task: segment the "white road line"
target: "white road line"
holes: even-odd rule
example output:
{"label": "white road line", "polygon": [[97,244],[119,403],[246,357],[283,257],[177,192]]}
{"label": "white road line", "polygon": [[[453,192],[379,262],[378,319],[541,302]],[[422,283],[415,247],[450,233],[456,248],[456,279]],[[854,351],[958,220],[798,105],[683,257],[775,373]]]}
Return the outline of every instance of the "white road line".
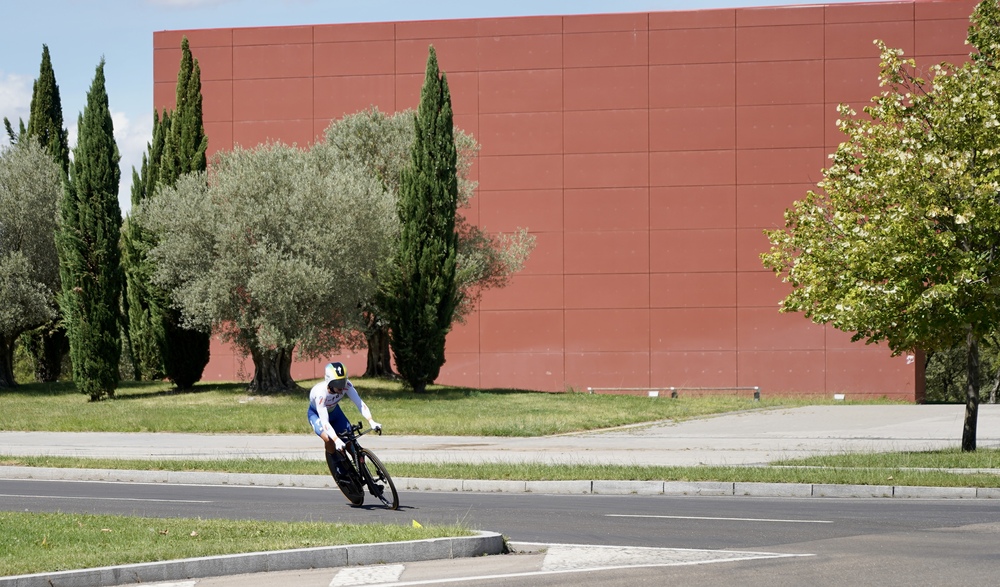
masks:
{"label": "white road line", "polygon": [[768,558],[784,558],[810,556],[815,556],[810,554],[778,554],[771,556],[751,556],[721,560],[651,564],[633,565],[623,565],[547,571],[535,571],[501,574],[472,576],[386,583],[382,584],[371,584],[366,587],[405,587],[451,583],[525,577],[589,572],[652,567],[684,566],[753,560]]}
{"label": "white road line", "polygon": [[617,514],[605,514],[606,517],[652,518],[669,519],[703,520],[712,521],[734,521],[757,522],[782,523],[803,523],[830,524],[834,523],[833,521],[819,520],[772,519],[754,518],[703,517],[701,516],[682,516],[660,515]]}
{"label": "white road line", "polygon": [[814,556],[810,554],[788,554],[761,552],[634,547],[573,545],[559,545],[545,544],[547,551],[540,570],[508,573],[385,583],[368,585],[368,587],[404,587],[539,576],[548,575],[653,567],[686,566],[743,561]]}
{"label": "white road line", "polygon": [[343,568],[336,574],[330,583],[330,587],[343,587],[367,585],[382,583],[395,584],[405,569],[404,565],[400,564],[393,565],[380,565]]}
{"label": "white road line", "polygon": [[28,495],[6,494],[0,494],[0,497],[42,499],[61,499],[84,500],[121,501],[146,502],[182,503],[203,504],[212,503],[214,501],[196,500],[163,499],[141,498],[107,497],[66,496],[48,496]]}

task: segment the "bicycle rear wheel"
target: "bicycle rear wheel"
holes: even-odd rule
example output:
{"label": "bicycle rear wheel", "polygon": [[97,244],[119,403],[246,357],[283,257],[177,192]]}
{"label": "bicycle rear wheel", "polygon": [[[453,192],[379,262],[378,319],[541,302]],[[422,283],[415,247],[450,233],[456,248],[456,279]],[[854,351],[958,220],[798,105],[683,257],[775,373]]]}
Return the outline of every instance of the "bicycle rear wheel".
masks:
{"label": "bicycle rear wheel", "polygon": [[353,467],[350,462],[346,457],[342,456],[341,468],[347,471],[347,475],[343,477],[337,473],[338,460],[338,456],[327,452],[326,457],[328,467],[333,478],[344,495],[352,505],[357,506],[363,505],[364,499],[364,489]]}
{"label": "bicycle rear wheel", "polygon": [[361,460],[362,476],[367,476],[372,482],[371,492],[387,509],[398,510],[399,502],[397,491],[391,478],[385,467],[377,457],[370,451],[363,448],[360,452]]}

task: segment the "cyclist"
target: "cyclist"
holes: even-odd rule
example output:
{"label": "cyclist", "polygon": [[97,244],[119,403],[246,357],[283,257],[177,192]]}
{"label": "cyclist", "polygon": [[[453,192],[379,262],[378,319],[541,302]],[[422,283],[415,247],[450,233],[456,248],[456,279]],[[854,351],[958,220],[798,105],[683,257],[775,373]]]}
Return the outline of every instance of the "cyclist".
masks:
{"label": "cyclist", "polygon": [[339,406],[340,400],[345,396],[351,399],[372,429],[381,430],[380,424],[372,419],[370,410],[360,397],[352,383],[348,379],[346,367],[341,362],[333,362],[326,365],[324,380],[313,386],[310,392],[309,407],[307,413],[308,419],[314,431],[325,443],[327,452],[336,455],[341,455],[345,445],[337,433],[345,433],[350,427],[350,423]]}

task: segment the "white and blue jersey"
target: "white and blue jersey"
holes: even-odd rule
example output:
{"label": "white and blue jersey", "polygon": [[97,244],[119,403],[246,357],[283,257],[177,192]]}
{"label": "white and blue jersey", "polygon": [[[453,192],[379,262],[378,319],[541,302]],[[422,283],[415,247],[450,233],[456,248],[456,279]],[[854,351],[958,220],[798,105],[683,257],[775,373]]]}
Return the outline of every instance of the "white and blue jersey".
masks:
{"label": "white and blue jersey", "polygon": [[308,419],[316,434],[320,435],[325,431],[332,440],[337,435],[349,429],[350,423],[339,406],[339,401],[346,396],[351,399],[365,419],[371,421],[371,414],[369,408],[361,399],[352,383],[348,381],[345,389],[330,392],[327,386],[328,382],[324,380],[317,383],[311,388],[309,406],[307,413]]}

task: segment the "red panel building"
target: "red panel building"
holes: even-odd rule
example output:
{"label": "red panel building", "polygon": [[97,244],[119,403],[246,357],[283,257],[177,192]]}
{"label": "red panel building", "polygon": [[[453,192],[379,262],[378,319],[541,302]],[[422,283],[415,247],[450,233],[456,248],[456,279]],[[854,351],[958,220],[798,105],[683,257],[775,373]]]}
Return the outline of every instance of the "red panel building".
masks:
{"label": "red panel building", "polygon": [[[513,387],[553,391],[589,388],[760,387],[764,394],[846,394],[918,400],[923,396],[920,357],[891,357],[886,347],[851,343],[849,335],[777,310],[788,288],[762,267],[758,255],[768,247],[762,230],[783,225],[783,211],[819,181],[828,156],[843,138],[835,126],[837,103],[847,102],[859,110],[878,90],[878,37],[925,65],[968,58],[964,42],[974,1],[912,1],[619,14],[173,31],[154,34],[155,107],[172,109],[182,36],[187,36],[202,71],[206,131],[211,152],[275,140],[309,146],[334,119],[373,106],[387,112],[417,108],[429,44],[433,44],[451,87],[456,125],[475,136],[483,147],[473,172],[480,185],[467,216],[489,232],[528,228],[538,243],[527,265],[507,289],[487,292],[479,308],[450,334],[440,383],[486,388]],[[205,379],[233,380],[253,366],[217,343]],[[320,376],[320,364],[298,363],[292,373],[301,380]],[[351,369],[364,370],[364,354],[345,357]]]}

